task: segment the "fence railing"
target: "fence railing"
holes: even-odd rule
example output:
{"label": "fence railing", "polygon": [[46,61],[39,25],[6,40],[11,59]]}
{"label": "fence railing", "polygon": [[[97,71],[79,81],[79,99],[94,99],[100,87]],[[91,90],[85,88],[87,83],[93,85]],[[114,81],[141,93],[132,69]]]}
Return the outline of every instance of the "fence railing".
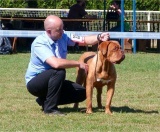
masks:
{"label": "fence railing", "polygon": [[[0,8],[0,18],[44,18],[49,15],[52,14],[56,15],[60,17],[67,17],[68,11],[70,10],[66,9],[36,9],[18,8]],[[138,31],[145,31],[156,32],[160,32],[160,23],[157,21],[160,21],[160,11],[136,11],[136,22],[137,20],[136,29]],[[103,29],[103,21],[101,20],[99,21],[94,21],[89,24],[89,30],[92,31],[102,31]],[[104,11],[102,10],[86,10],[88,13],[89,14],[97,16],[97,18],[99,18],[103,19],[104,17]],[[131,10],[125,10],[126,15],[130,21],[130,31],[132,31],[133,23],[133,11]],[[14,21],[11,19],[12,23],[13,22],[16,29],[20,29],[24,27],[22,26],[25,25],[18,20]],[[111,27],[115,26],[116,23],[111,21],[110,26]],[[105,31],[106,30],[108,30],[106,25]],[[39,25],[38,28],[40,28]],[[107,14],[107,11],[106,12]]]}

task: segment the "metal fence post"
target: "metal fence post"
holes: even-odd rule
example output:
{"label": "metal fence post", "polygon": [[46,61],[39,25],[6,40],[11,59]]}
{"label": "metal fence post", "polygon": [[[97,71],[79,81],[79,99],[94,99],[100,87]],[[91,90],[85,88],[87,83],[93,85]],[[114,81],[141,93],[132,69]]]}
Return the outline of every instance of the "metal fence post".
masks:
{"label": "metal fence post", "polygon": [[[133,6],[133,32],[136,32],[136,0],[133,0],[133,4],[132,2]],[[133,39],[134,46],[133,49],[133,53],[136,53],[136,39]]]}

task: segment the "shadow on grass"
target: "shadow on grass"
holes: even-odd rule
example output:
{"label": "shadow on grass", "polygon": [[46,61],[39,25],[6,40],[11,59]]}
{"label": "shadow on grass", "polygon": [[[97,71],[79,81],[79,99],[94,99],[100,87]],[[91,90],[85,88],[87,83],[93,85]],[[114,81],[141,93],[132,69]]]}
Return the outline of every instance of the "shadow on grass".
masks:
{"label": "shadow on grass", "polygon": [[140,113],[151,114],[155,113],[153,114],[159,114],[159,112],[154,110],[150,111],[146,111],[138,109],[129,108],[128,106],[123,106],[119,107],[111,107],[112,111],[120,113]]}
{"label": "shadow on grass", "polygon": [[[111,109],[113,112],[122,113],[137,113],[152,114],[159,114],[159,112],[154,110],[150,111],[146,111],[138,109],[129,108],[128,106],[114,107],[115,106],[111,107]],[[86,108],[82,108],[76,109],[68,107],[64,107],[66,108],[60,108],[61,111],[69,113],[75,113],[80,112],[85,113]],[[104,112],[105,111],[104,107],[103,109],[95,108],[94,106],[93,111],[94,112]]]}

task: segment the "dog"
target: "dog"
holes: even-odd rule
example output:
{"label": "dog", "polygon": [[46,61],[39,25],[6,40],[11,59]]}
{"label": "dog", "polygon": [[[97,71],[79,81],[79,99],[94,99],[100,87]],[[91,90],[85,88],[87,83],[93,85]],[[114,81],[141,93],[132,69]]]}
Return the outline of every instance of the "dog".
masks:
{"label": "dog", "polygon": [[[103,107],[101,101],[102,87],[106,85],[107,85],[107,97],[105,109],[105,113],[111,115],[112,113],[110,108],[113,95],[114,95],[115,85],[117,76],[116,71],[114,64],[119,64],[125,59],[125,55],[121,48],[120,43],[119,45],[118,41],[104,41],[106,42],[101,42],[98,47],[97,53],[93,52],[87,52],[83,53],[80,57],[79,62],[83,62],[88,64],[89,67],[87,75],[84,69],[77,68],[77,72],[76,83],[77,83],[84,86],[86,89],[86,113],[90,114],[93,112],[92,109],[92,100],[93,88],[95,87],[97,90],[97,104],[98,108],[102,108]],[[74,108],[78,108],[78,103],[74,103]]]}

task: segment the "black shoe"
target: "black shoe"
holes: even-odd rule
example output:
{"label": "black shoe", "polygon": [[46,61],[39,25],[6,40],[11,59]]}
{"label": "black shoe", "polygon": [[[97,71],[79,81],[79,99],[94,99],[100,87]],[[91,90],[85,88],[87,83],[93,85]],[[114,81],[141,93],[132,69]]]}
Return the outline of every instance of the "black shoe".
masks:
{"label": "black shoe", "polygon": [[48,116],[56,115],[61,116],[65,116],[66,114],[61,112],[57,110],[52,110],[54,111],[47,113],[49,112],[45,112],[43,113],[50,115]]}
{"label": "black shoe", "polygon": [[36,101],[39,105],[40,106],[42,106],[42,111],[44,111],[44,102],[39,98],[37,98]]}

